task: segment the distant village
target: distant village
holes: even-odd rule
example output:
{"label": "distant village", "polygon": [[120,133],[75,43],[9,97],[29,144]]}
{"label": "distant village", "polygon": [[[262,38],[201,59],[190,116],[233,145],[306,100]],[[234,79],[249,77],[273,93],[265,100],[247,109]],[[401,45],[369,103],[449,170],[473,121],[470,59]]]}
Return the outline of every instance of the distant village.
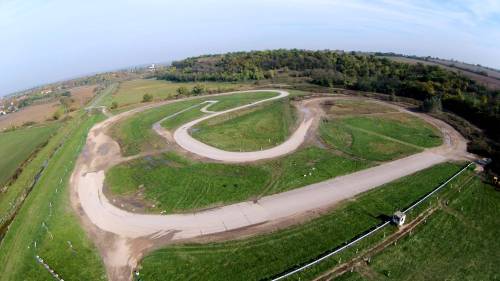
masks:
{"label": "distant village", "polygon": [[[32,93],[27,93],[22,95],[9,97],[0,97],[0,116],[6,115],[12,113],[19,111],[19,109],[30,104],[26,101],[29,99],[33,99],[33,97]],[[43,97],[43,96],[47,96],[52,93],[54,92],[54,90],[49,88],[50,89],[43,89],[38,92],[38,96]]]}
{"label": "distant village", "polygon": [[14,102],[10,102],[7,106],[3,104],[0,104],[0,115],[7,115],[7,114],[15,112],[19,110],[17,106],[13,104],[15,103]]}
{"label": "distant village", "polygon": [[16,112],[25,107],[37,103],[42,103],[54,98],[58,98],[70,89],[79,86],[111,83],[114,81],[126,80],[140,77],[143,78],[163,67],[162,65],[150,64],[152,65],[138,66],[133,68],[120,70],[92,75],[65,81],[58,82],[22,91],[3,97],[0,96],[0,117]]}

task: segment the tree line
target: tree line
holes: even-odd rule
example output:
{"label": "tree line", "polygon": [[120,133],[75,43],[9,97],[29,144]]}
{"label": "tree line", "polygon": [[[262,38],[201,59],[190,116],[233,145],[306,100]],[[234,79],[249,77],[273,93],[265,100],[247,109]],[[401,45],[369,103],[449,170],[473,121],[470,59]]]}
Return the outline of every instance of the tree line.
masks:
{"label": "tree line", "polygon": [[473,80],[459,73],[445,69],[436,65],[412,64],[394,61],[387,58],[371,55],[325,50],[321,51],[295,50],[276,50],[228,53],[221,55],[209,55],[189,58],[174,62],[165,72],[157,74],[157,78],[173,81],[244,81],[272,79],[277,75],[287,74],[296,77],[302,77],[312,84],[328,87],[337,87],[349,89],[381,93],[412,98],[423,101],[431,108],[436,108],[432,104],[463,117],[486,131],[489,136],[496,140],[500,139],[500,131],[497,126],[500,119],[500,90],[490,90]]}

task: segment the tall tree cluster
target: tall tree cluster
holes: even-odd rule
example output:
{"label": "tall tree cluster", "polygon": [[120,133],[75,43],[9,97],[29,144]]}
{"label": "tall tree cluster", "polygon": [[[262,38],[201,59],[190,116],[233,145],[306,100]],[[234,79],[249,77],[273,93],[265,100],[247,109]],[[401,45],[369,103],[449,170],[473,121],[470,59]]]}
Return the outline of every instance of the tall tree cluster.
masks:
{"label": "tall tree cluster", "polygon": [[321,51],[299,50],[295,49],[289,50],[276,50],[229,53],[220,55],[208,55],[189,58],[172,63],[172,67],[158,75],[157,79],[164,79],[174,81],[241,81],[271,79],[277,75],[292,75],[296,77],[302,77],[311,83],[327,87],[340,87],[349,89],[376,92],[413,98],[426,102],[426,106],[435,105],[439,99],[439,106],[467,119],[485,130],[496,139],[500,139],[500,132],[497,128],[500,120],[500,91],[492,91],[459,73],[447,70],[441,67],[432,65],[402,63],[377,56],[326,50]]}

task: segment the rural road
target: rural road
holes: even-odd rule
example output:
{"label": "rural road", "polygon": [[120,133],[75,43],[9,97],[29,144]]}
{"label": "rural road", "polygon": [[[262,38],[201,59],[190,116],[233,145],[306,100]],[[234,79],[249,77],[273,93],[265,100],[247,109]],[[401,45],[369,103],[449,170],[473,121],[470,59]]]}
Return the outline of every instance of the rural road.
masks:
{"label": "rural road", "polygon": [[[442,130],[445,141],[440,147],[429,149],[414,155],[382,164],[378,166],[285,192],[263,197],[256,202],[248,201],[193,213],[160,215],[131,213],[117,207],[110,202],[102,192],[106,169],[123,161],[118,143],[106,134],[106,128],[125,117],[152,107],[148,106],[117,115],[95,125],[89,132],[86,145],[77,163],[71,179],[73,205],[94,240],[101,239],[97,244],[102,254],[111,280],[129,279],[131,270],[135,267],[142,253],[153,246],[155,240],[164,244],[176,240],[193,238],[203,235],[219,233],[259,224],[282,220],[290,217],[325,208],[384,184],[450,159],[462,159],[466,154],[466,140],[448,124],[425,115],[418,115]],[[206,110],[211,103],[204,107],[209,115],[184,124],[174,132],[174,140],[185,150],[204,157],[231,163],[253,161],[276,157],[293,151],[301,145],[310,126],[313,118],[305,116],[297,129],[287,141],[273,148],[254,152],[227,152],[210,146],[193,139],[189,134],[189,128],[210,118],[259,104],[266,101],[279,99],[288,96],[287,91],[276,91],[279,95],[265,100],[216,113]],[[134,241],[146,241],[146,246],[137,250]],[[108,233],[113,237],[111,244]]]}

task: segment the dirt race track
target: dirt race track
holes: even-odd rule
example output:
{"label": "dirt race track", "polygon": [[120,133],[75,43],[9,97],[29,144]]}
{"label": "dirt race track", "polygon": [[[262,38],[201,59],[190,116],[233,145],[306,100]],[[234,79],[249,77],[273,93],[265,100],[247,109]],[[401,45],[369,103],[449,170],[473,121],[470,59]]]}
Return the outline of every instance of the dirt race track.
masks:
{"label": "dirt race track", "polygon": [[[131,213],[114,206],[103,194],[103,184],[106,170],[117,164],[130,159],[121,157],[119,144],[106,134],[107,129],[113,124],[126,117],[144,110],[176,101],[170,101],[138,108],[112,117],[94,126],[89,133],[86,145],[79,158],[71,179],[71,194],[72,203],[80,217],[82,222],[99,249],[107,269],[109,280],[131,280],[132,271],[144,253],[169,243],[194,239],[207,235],[222,235],[231,231],[244,230],[248,233],[256,233],[274,228],[284,221],[292,221],[294,217],[313,215],[318,210],[323,210],[342,201],[399,178],[448,160],[458,160],[468,157],[465,139],[449,125],[426,115],[409,112],[395,105],[388,105],[400,110],[420,117],[439,128],[444,136],[444,144],[417,154],[354,173],[289,191],[264,197],[255,202],[248,201],[193,213],[161,215]],[[287,141],[273,148],[255,152],[226,152],[204,144],[189,136],[189,128],[199,122],[219,115],[249,107],[259,103],[289,96],[287,91],[273,91],[280,94],[272,98],[221,112],[212,112],[208,110],[210,103],[202,109],[209,115],[182,125],[173,135],[166,131],[157,123],[153,126],[156,132],[170,141],[174,140],[178,145],[189,152],[203,157],[225,162],[247,162],[276,157],[292,152],[302,144],[308,131],[315,129],[313,125],[319,118],[317,111],[308,109],[314,102],[307,101],[303,103],[301,124]]]}

